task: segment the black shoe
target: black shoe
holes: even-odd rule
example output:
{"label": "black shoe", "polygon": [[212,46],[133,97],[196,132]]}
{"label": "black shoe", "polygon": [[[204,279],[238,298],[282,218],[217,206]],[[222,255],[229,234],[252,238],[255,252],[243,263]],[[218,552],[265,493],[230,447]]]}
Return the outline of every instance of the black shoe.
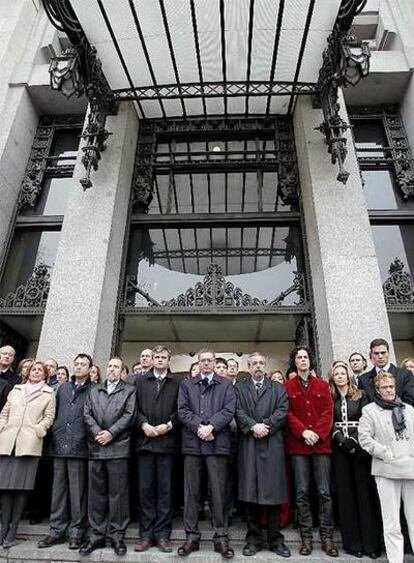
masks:
{"label": "black shoe", "polygon": [[253,556],[259,551],[261,551],[261,547],[257,545],[251,543],[247,543],[243,548],[243,552],[242,552],[244,556]]}
{"label": "black shoe", "polygon": [[214,551],[219,553],[226,559],[231,559],[235,556],[234,551],[230,546],[228,542],[229,541],[222,541],[214,544]]}
{"label": "black shoe", "polygon": [[76,538],[71,538],[69,539],[68,548],[71,550],[77,550],[81,547],[82,543],[80,539]]}
{"label": "black shoe", "polygon": [[123,539],[119,539],[117,540],[113,540],[112,544],[115,554],[119,556],[122,556],[126,554],[127,548]]}
{"label": "black shoe", "polygon": [[276,544],[271,545],[269,549],[270,549],[270,551],[277,554],[282,557],[288,558],[292,556],[290,550],[286,544],[282,541],[281,541]]}
{"label": "black shoe", "polygon": [[301,546],[299,550],[299,554],[305,556],[311,555],[313,550],[313,543],[311,538],[302,538],[302,541]]}
{"label": "black shoe", "polygon": [[64,537],[60,536],[55,536],[47,535],[37,543],[38,548],[46,548],[50,547],[54,545],[63,544],[65,541]]}
{"label": "black shoe", "polygon": [[191,540],[187,540],[178,549],[177,552],[179,556],[187,556],[191,554],[192,552],[200,550],[199,549],[199,542]]}
{"label": "black shoe", "polygon": [[158,540],[156,545],[160,551],[166,553],[170,553],[172,552],[172,548],[170,540],[167,538],[162,538]]}
{"label": "black shoe", "polygon": [[380,553],[376,552],[372,552],[367,554],[369,558],[374,559],[376,559],[380,557],[381,555]]}
{"label": "black shoe", "polygon": [[81,546],[79,553],[82,555],[88,555],[97,549],[104,548],[106,544],[105,543],[105,539],[94,541],[89,541]]}

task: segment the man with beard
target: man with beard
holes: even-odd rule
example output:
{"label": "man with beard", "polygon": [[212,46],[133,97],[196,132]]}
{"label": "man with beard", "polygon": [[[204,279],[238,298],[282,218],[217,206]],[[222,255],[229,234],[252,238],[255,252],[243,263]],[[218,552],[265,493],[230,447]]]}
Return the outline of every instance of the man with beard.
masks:
{"label": "man with beard", "polygon": [[247,526],[246,544],[243,550],[243,555],[252,556],[262,549],[261,517],[263,508],[267,509],[267,530],[269,549],[281,557],[290,557],[290,552],[279,529],[280,508],[282,503],[287,501],[287,491],[284,446],[282,430],[287,416],[288,404],[287,394],[282,385],[267,379],[265,369],[265,358],[257,352],[248,356],[248,367],[250,378],[236,386],[237,405],[236,416],[239,427],[239,499],[245,503]]}

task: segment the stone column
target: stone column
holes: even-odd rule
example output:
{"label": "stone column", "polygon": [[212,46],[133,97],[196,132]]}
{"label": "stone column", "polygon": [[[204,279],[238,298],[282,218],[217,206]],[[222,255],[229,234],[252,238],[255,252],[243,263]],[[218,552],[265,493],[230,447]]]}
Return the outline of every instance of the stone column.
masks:
{"label": "stone column", "polygon": [[106,127],[112,134],[102,155],[97,172],[92,173],[93,187],[84,192],[78,181],[84,174],[80,150],[75,168],[73,190],[67,205],[41,333],[37,357],[54,357],[70,365],[75,355],[82,351],[91,354],[96,362],[104,365],[109,357],[114,328],[121,264],[138,131],[138,121],[133,103],[122,103],[117,115],[108,117]]}
{"label": "stone column", "polygon": [[[347,131],[348,153],[346,168],[351,174],[345,186],[336,180],[338,168],[331,164],[323,135],[315,129],[323,120],[322,111],[313,109],[310,97],[299,97],[295,112],[294,123],[309,258],[311,270],[318,345],[320,354],[322,374],[325,378],[332,359],[347,359],[350,353],[357,350],[367,355],[370,341],[374,338],[383,337],[391,343],[391,335],[386,308],[383,296],[381,279],[355,152],[351,135]],[[341,102],[343,118],[348,121],[342,95]]]}
{"label": "stone column", "polygon": [[1,23],[0,28],[0,114],[2,118],[0,132],[0,265],[4,256],[10,232],[15,220],[16,206],[38,121],[38,116],[24,84],[20,84],[10,87],[11,79],[16,66],[24,55],[26,46],[30,41],[33,24],[37,15],[37,11],[34,4],[28,0],[0,0]]}

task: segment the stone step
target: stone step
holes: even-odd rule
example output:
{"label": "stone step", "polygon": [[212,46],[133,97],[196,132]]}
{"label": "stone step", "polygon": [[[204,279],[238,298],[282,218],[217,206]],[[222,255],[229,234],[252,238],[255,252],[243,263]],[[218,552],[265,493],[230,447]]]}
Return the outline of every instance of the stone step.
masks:
{"label": "stone step", "polygon": [[[0,551],[0,561],[19,563],[56,563],[89,562],[112,563],[116,562],[145,563],[175,563],[179,561],[183,563],[183,559],[176,554],[176,550],[181,542],[173,542],[174,553],[170,554],[161,553],[154,547],[144,553],[137,553],[133,551],[133,542],[127,541],[128,552],[122,559],[114,553],[112,548],[99,549],[87,557],[83,557],[76,551],[71,551],[64,544],[45,549],[37,549],[36,541],[23,539],[15,546],[9,549]],[[286,561],[293,563],[305,562],[357,563],[365,563],[373,561],[367,557],[359,558],[341,553],[339,557],[334,559],[326,556],[321,550],[317,544],[311,556],[299,556],[297,547],[291,546],[292,557]],[[247,558],[242,555],[242,542],[233,542],[236,554],[232,561],[238,563],[250,561],[264,563],[273,563],[284,559],[268,551],[264,550],[252,557]],[[220,555],[214,552],[209,542],[202,542],[200,551],[193,553],[185,561],[197,563],[219,563],[224,561]],[[413,562],[414,558],[407,555],[403,563]],[[379,563],[386,563],[387,559],[383,556],[375,561]]]}

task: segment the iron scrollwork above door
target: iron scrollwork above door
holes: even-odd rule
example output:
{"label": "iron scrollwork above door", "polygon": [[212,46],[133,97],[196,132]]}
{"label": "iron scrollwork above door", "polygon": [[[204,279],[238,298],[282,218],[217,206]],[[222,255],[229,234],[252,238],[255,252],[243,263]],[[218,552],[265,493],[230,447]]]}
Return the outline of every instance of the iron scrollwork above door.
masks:
{"label": "iron scrollwork above door", "polygon": [[154,299],[138,284],[136,276],[127,276],[123,306],[124,310],[136,310],[142,307],[135,307],[135,298],[137,294],[145,299],[152,311],[159,309],[165,312],[177,312],[181,309],[186,311],[191,310],[199,311],[204,310],[231,310],[243,312],[272,310],[283,305],[286,297],[292,294],[297,294],[298,299],[294,306],[305,310],[308,306],[306,295],[304,275],[299,272],[295,272],[293,283],[271,301],[258,299],[244,292],[241,288],[226,280],[219,265],[211,262],[203,280],[171,300],[158,302]]}
{"label": "iron scrollwork above door", "polygon": [[408,311],[414,310],[414,282],[412,277],[409,272],[405,271],[405,267],[402,261],[397,257],[391,264],[389,270],[390,277],[385,282],[383,285],[384,296],[388,311],[399,310]]}

